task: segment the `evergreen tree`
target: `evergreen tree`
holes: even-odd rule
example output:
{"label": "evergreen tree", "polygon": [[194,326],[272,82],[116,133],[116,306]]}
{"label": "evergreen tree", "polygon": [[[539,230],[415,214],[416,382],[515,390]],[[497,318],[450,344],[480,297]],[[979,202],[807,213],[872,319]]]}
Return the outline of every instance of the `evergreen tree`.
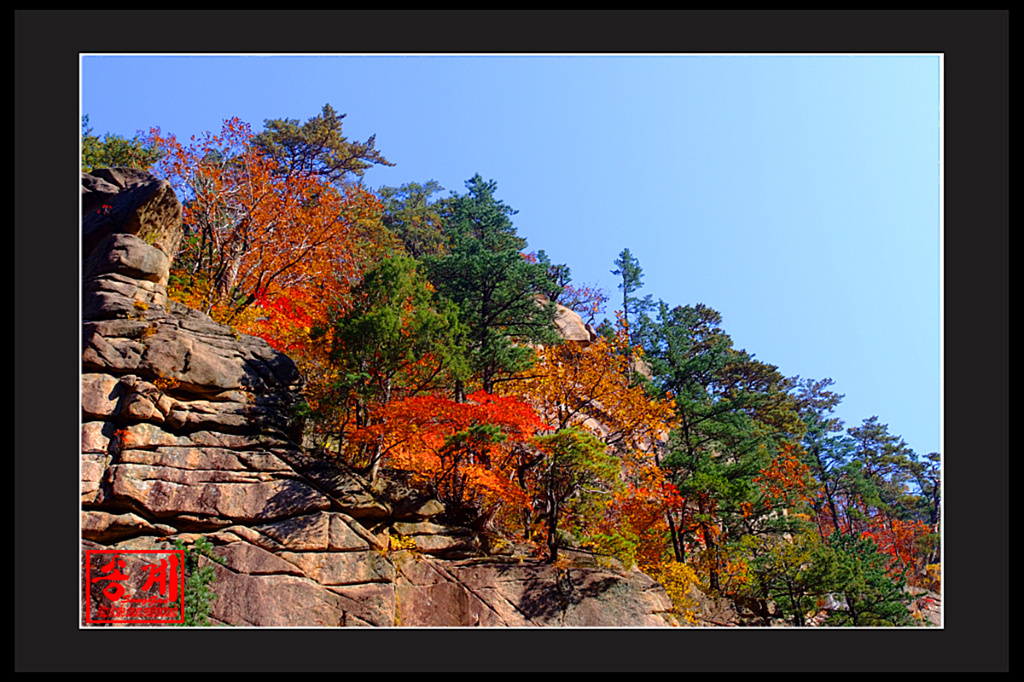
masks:
{"label": "evergreen tree", "polygon": [[907,606],[911,598],[905,590],[906,581],[904,574],[890,575],[886,569],[888,557],[879,551],[873,540],[836,533],[828,538],[827,545],[813,560],[817,572],[826,574],[831,586],[831,591],[842,598],[845,607],[832,611],[826,624],[844,626],[897,626],[910,624],[910,614]]}
{"label": "evergreen tree", "polygon": [[[813,529],[806,525],[788,536],[745,536],[741,542],[749,557],[750,580],[741,596],[751,596],[756,599],[773,601],[794,626],[806,626],[806,615],[816,610],[818,600],[828,596],[837,586],[830,572],[832,564],[827,561],[817,561],[824,549],[824,542]],[[767,622],[768,609],[762,610]]]}
{"label": "evergreen tree", "polygon": [[937,528],[940,519],[941,503],[941,456],[935,452],[925,455],[923,460],[919,460],[911,465],[911,472],[915,479],[920,494],[919,509],[918,515],[926,519],[929,524]]}
{"label": "evergreen tree", "polygon": [[566,516],[574,513],[586,515],[594,506],[599,507],[602,499],[608,497],[619,484],[620,462],[605,445],[603,441],[590,432],[575,428],[567,428],[550,435],[537,436],[533,441],[545,455],[539,466],[539,486],[543,503],[541,515],[547,523],[548,562],[556,561],[559,544],[559,523]]}
{"label": "evergreen tree", "polygon": [[[449,244],[448,252],[426,259],[427,270],[438,293],[454,302],[459,307],[459,317],[468,328],[467,345],[473,375],[487,393],[492,393],[495,383],[527,368],[532,364],[534,354],[527,344],[553,344],[559,341],[553,322],[555,313],[554,305],[543,301],[541,297],[554,288],[547,268],[524,256],[525,240],[517,236],[510,217],[516,212],[495,198],[496,183],[476,175],[466,183],[468,194],[450,197],[442,203],[441,214]],[[456,388],[457,398],[462,399],[466,391],[460,381]]]}
{"label": "evergreen tree", "polygon": [[846,481],[846,463],[852,448],[848,438],[843,437],[843,421],[831,415],[844,396],[826,389],[834,383],[830,378],[816,381],[810,379],[802,380],[798,377],[794,382],[797,387],[801,418],[807,429],[803,436],[804,460],[811,469],[820,486],[822,495],[814,499],[814,509],[821,537],[826,538],[834,531],[841,531],[843,520],[841,512],[841,499],[842,489]]}
{"label": "evergreen tree", "polygon": [[99,168],[128,167],[149,170],[162,156],[160,151],[142,141],[137,137],[130,139],[108,133],[102,139],[92,134],[92,129],[89,125],[89,117],[85,114],[82,118],[81,151],[82,172],[87,173]]}
{"label": "evergreen tree", "polygon": [[351,141],[342,133],[342,124],[345,114],[338,114],[329,104],[325,104],[320,114],[301,125],[297,119],[268,119],[264,122],[265,130],[253,139],[253,145],[281,163],[282,173],[310,176],[319,176],[335,184],[343,183],[351,176],[361,178],[366,170],[375,164],[393,166],[375,147],[375,135],[363,142]]}
{"label": "evergreen tree", "polygon": [[568,265],[552,263],[550,259],[544,250],[540,250],[533,257],[539,265],[546,269],[548,276],[548,288],[540,293],[548,302],[557,302],[563,292],[569,285],[571,281],[571,271]]}
{"label": "evergreen tree", "polygon": [[753,479],[769,464],[780,445],[803,432],[792,397],[788,394],[789,382],[773,366],[757,361],[744,351],[734,349],[730,337],[720,328],[721,314],[703,305],[670,308],[661,302],[657,319],[650,322],[643,333],[645,359],[651,366],[657,391],[673,394],[678,427],[672,431],[662,465],[684,501],[669,521],[677,561],[686,558],[686,543],[700,540],[707,558],[710,586],[717,591],[726,544],[754,530],[752,519],[742,512],[756,501],[758,491]]}
{"label": "evergreen tree", "polygon": [[848,433],[855,443],[854,459],[861,465],[865,479],[870,483],[872,490],[871,502],[890,518],[909,518],[912,513],[913,502],[908,494],[908,486],[913,480],[917,456],[900,437],[889,433],[888,425],[879,423],[877,415],[864,420],[861,426],[848,429]]}
{"label": "evergreen tree", "polygon": [[617,268],[610,273],[622,278],[618,288],[622,293],[622,305],[623,319],[627,325],[631,342],[637,343],[639,339],[639,332],[645,317],[655,307],[651,295],[647,295],[642,298],[635,295],[643,286],[643,272],[639,262],[626,247],[613,263]]}
{"label": "evergreen tree", "polygon": [[403,245],[406,253],[416,259],[443,254],[447,249],[447,241],[444,233],[437,200],[431,203],[430,197],[443,189],[436,181],[430,180],[425,184],[407,183],[397,188],[383,187],[377,192],[384,207],[383,223]]}

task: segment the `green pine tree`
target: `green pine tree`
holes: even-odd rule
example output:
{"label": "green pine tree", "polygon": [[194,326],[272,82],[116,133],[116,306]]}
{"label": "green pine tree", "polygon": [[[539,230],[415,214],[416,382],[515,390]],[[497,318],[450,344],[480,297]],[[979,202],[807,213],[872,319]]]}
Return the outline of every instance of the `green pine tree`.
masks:
{"label": "green pine tree", "polygon": [[813,560],[819,571],[827,574],[832,587],[831,591],[842,599],[844,607],[831,612],[826,624],[842,626],[903,626],[911,623],[909,609],[910,595],[905,591],[906,581],[904,574],[891,575],[887,570],[888,558],[879,551],[873,540],[835,532],[828,539],[826,545]]}
{"label": "green pine tree", "polygon": [[224,560],[213,553],[213,545],[204,537],[200,537],[191,546],[187,546],[180,540],[175,540],[174,549],[184,551],[185,564],[184,571],[185,581],[183,599],[184,622],[178,625],[183,627],[212,625],[208,619],[213,601],[216,595],[210,586],[216,581],[216,571],[207,561],[225,564]]}
{"label": "green pine tree", "polygon": [[268,119],[264,121],[265,130],[254,137],[253,144],[281,162],[284,172],[325,177],[332,183],[343,183],[353,176],[360,179],[366,170],[376,164],[392,166],[375,147],[375,136],[371,136],[365,142],[351,141],[343,134],[342,125],[345,114],[338,114],[329,104],[325,104],[320,115],[311,118],[302,124],[296,119]]}
{"label": "green pine tree", "polygon": [[82,120],[81,145],[81,159],[82,171],[87,173],[99,168],[128,167],[149,170],[162,156],[159,151],[147,146],[137,137],[130,139],[108,133],[102,139],[92,133],[88,115],[83,115]]}
{"label": "green pine tree", "polygon": [[[526,241],[517,235],[510,217],[516,212],[494,197],[496,183],[476,175],[466,183],[468,193],[443,201],[441,214],[449,245],[448,252],[425,259],[430,278],[439,293],[458,305],[460,319],[468,328],[467,349],[474,380],[487,392],[493,392],[494,384],[530,367],[534,353],[527,344],[557,344],[558,338],[553,322],[555,313],[554,304],[544,302],[542,297],[553,288],[548,268],[524,256]],[[457,398],[462,399],[467,392],[461,382],[456,387]]]}
{"label": "green pine tree", "polygon": [[617,268],[610,273],[622,278],[618,288],[622,293],[622,305],[623,319],[627,325],[632,343],[639,343],[640,329],[644,324],[646,316],[655,307],[651,295],[647,295],[642,298],[635,295],[643,286],[643,271],[638,260],[625,248],[613,263]]}
{"label": "green pine tree", "polygon": [[704,305],[670,308],[661,302],[657,318],[646,325],[643,335],[645,360],[651,366],[657,391],[674,395],[678,427],[673,430],[661,464],[686,501],[669,523],[677,561],[686,560],[686,542],[692,544],[699,533],[708,559],[710,588],[720,590],[719,569],[730,545],[751,532],[785,532],[784,528],[771,527],[770,519],[751,519],[742,513],[743,506],[757,503],[758,490],[753,479],[768,465],[782,443],[800,437],[803,427],[789,392],[789,381],[772,366],[756,360],[745,351],[734,349],[730,337],[720,328],[721,314]]}
{"label": "green pine tree", "polygon": [[431,180],[424,184],[407,183],[399,187],[383,187],[377,192],[384,207],[383,221],[385,226],[402,244],[406,253],[415,258],[440,255],[447,250],[447,241],[442,228],[442,223],[437,201],[430,201],[431,196],[443,189],[436,181]]}

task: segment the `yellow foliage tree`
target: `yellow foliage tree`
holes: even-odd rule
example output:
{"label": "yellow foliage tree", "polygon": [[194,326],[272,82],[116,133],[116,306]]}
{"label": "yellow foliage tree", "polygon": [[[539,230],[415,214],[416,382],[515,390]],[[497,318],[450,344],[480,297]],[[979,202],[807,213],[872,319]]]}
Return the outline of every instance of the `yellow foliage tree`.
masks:
{"label": "yellow foliage tree", "polygon": [[665,438],[673,423],[673,407],[670,399],[651,399],[641,385],[629,385],[630,360],[627,348],[635,359],[643,353],[640,349],[630,347],[624,325],[620,325],[615,336],[610,339],[602,337],[585,348],[571,341],[537,349],[537,361],[532,369],[517,376],[517,380],[506,384],[501,390],[518,395],[531,403],[556,430],[579,427],[592,431],[608,445],[623,451],[636,450],[652,453],[656,444]]}

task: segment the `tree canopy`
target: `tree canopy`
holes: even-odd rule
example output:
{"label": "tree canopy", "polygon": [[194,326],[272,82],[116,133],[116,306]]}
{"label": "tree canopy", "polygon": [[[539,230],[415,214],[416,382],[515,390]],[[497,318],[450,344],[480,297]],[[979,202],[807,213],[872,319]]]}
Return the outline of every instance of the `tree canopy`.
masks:
{"label": "tree canopy", "polygon": [[[346,440],[346,427],[363,428],[380,421],[379,411],[395,400],[436,391],[448,385],[451,378],[465,376],[464,328],[459,321],[457,311],[450,301],[435,298],[433,288],[418,271],[416,261],[404,256],[394,256],[383,260],[366,273],[362,282],[352,290],[350,305],[322,331],[324,341],[330,344],[330,362],[336,377],[334,381],[335,395],[328,408],[340,422],[334,433],[342,443]],[[378,442],[368,455],[370,478],[375,478],[383,456]]]}

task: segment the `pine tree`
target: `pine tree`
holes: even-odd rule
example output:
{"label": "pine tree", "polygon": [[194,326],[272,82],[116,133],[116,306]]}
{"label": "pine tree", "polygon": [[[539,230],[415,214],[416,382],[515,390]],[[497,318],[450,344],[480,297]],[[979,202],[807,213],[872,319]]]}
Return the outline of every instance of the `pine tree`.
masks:
{"label": "pine tree", "polygon": [[424,184],[407,183],[397,187],[383,187],[377,192],[384,207],[383,223],[403,246],[406,253],[415,258],[440,255],[447,250],[446,239],[444,235],[437,201],[430,202],[431,196],[443,189],[436,181],[431,180]]}
{"label": "pine tree", "polygon": [[[338,435],[344,437],[344,426],[351,420],[354,428],[364,428],[378,422],[379,412],[394,400],[404,399],[436,390],[451,377],[461,377],[465,374],[464,346],[465,329],[459,322],[455,306],[447,300],[437,300],[429,283],[418,271],[416,261],[403,255],[385,259],[366,274],[362,282],[352,290],[351,307],[321,334],[329,337],[331,346],[330,359],[337,376],[333,386],[338,393],[335,400],[326,402],[343,422]],[[368,454],[367,472],[371,479],[375,478],[381,463],[381,448],[376,443]],[[349,406],[354,406],[354,414],[349,414]]]}
{"label": "pine tree", "polygon": [[769,464],[783,442],[801,436],[803,426],[796,412],[796,404],[788,394],[789,383],[774,366],[759,362],[744,351],[735,349],[729,336],[720,328],[721,314],[703,305],[670,308],[662,302],[657,320],[651,322],[644,333],[645,359],[651,366],[658,390],[674,395],[678,427],[672,432],[662,464],[684,500],[671,522],[676,559],[685,559],[687,541],[703,545],[711,588],[718,590],[725,545],[750,531],[753,521],[742,512],[757,501],[758,490],[755,479]]}
{"label": "pine tree", "polygon": [[647,295],[642,298],[635,295],[643,286],[643,271],[638,260],[625,248],[613,263],[617,268],[610,273],[622,278],[618,288],[622,293],[622,302],[623,320],[626,324],[629,332],[631,342],[635,343],[639,342],[639,329],[643,319],[654,307],[651,295]]}
{"label": "pine tree", "polygon": [[351,176],[361,178],[366,170],[375,164],[393,166],[375,147],[375,135],[363,142],[351,141],[342,133],[342,124],[345,114],[338,114],[329,104],[325,104],[320,115],[311,118],[302,125],[295,119],[268,119],[264,121],[265,130],[253,138],[253,145],[280,163],[281,173],[317,176],[335,184],[343,183]]}
{"label": "pine tree", "polygon": [[[438,293],[454,302],[458,306],[460,320],[468,327],[467,348],[474,377],[486,392],[491,393],[496,382],[506,379],[530,366],[535,353],[527,344],[551,344],[559,342],[554,323],[555,305],[543,302],[542,296],[554,287],[547,269],[523,255],[527,242],[518,236],[510,218],[516,212],[494,197],[496,183],[476,175],[466,183],[468,194],[449,198],[443,202],[441,213],[450,246],[447,253],[426,259],[427,270]],[[460,398],[466,394],[461,384],[455,389]]]}
{"label": "pine tree", "polygon": [[889,558],[880,552],[871,538],[858,538],[836,532],[828,538],[827,545],[813,560],[816,570],[826,574],[832,591],[841,596],[845,607],[832,612],[828,620],[828,625],[853,626],[897,626],[909,624],[910,614],[907,606],[910,600],[909,594],[904,590],[906,583],[904,574],[891,575],[886,568]]}

